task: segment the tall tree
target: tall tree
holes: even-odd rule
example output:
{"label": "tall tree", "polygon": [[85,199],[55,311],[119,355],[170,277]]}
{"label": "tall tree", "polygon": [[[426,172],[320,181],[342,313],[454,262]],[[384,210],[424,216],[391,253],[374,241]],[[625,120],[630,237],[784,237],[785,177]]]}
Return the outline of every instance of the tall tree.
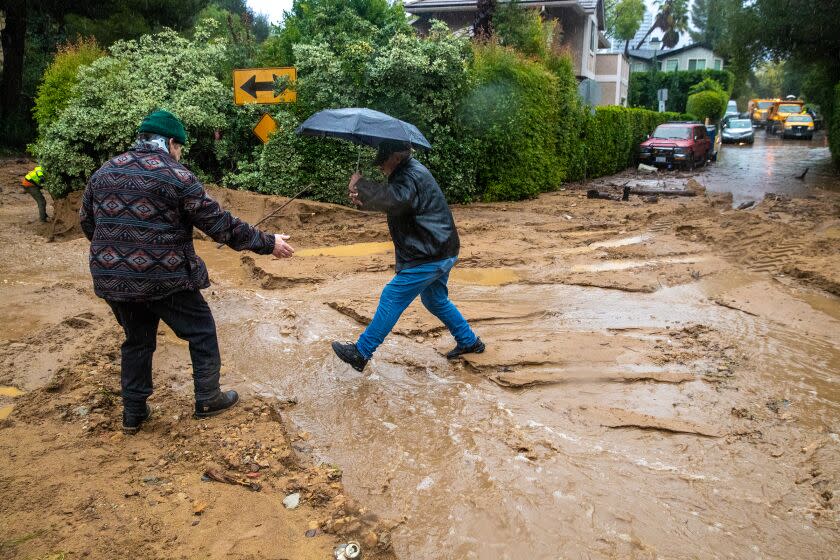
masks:
{"label": "tall tree", "polygon": [[104,47],[121,38],[133,38],[167,26],[181,32],[193,26],[196,16],[210,0],[89,0],[74,2],[63,0],[0,0],[0,10],[6,26],[0,32],[4,60],[0,85],[0,143],[21,145],[29,142],[34,131],[30,113],[36,88],[41,75],[58,45],[69,38],[94,36]]}
{"label": "tall tree", "polygon": [[4,13],[5,25],[0,36],[0,42],[2,42],[3,62],[3,72],[0,81],[0,119],[5,123],[20,111],[27,21],[27,7],[26,0],[0,0],[0,10]]}
{"label": "tall tree", "polygon": [[629,49],[629,42],[635,36],[639,29],[646,10],[646,8],[643,0],[615,0],[605,6],[607,33],[609,37],[624,42],[624,52],[627,56]]}
{"label": "tall tree", "polygon": [[665,48],[672,48],[678,44],[681,36],[688,28],[688,0],[657,0],[659,8],[653,24],[635,48],[640,48],[645,41],[655,29],[660,29],[663,33],[662,43]]}
{"label": "tall tree", "polygon": [[[694,0],[691,9],[691,27],[690,34],[693,41],[706,44],[713,48],[717,49],[725,34],[725,30],[729,9],[734,2],[731,0]],[[741,4],[739,0],[734,3]]]}

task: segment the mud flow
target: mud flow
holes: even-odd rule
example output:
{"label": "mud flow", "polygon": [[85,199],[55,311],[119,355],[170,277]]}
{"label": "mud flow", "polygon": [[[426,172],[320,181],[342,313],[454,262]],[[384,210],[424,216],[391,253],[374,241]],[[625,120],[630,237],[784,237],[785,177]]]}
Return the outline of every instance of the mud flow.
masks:
{"label": "mud flow", "polygon": [[[630,172],[514,204],[482,204],[453,208],[463,247],[449,284],[450,295],[488,349],[449,363],[443,355],[455,344],[443,325],[415,301],[361,375],[338,360],[329,348],[332,340],[354,340],[372,319],[381,289],[393,276],[394,256],[384,219],[335,206],[299,201],[267,228],[291,234],[297,257],[287,260],[217,249],[211,240],[196,239],[196,250],[208,265],[213,286],[204,293],[216,317],[223,359],[223,385],[241,390],[249,413],[280,419],[289,447],[333,477],[319,487],[312,471],[294,471],[280,488],[296,488],[309,506],[329,509],[245,526],[239,544],[202,549],[206,557],[247,557],[244,542],[262,544],[289,523],[339,543],[352,536],[377,554],[429,559],[668,558],[832,558],[838,541],[840,450],[840,284],[838,179],[825,169],[822,144],[762,138],[752,147],[725,146],[720,163],[693,174],[667,173],[653,177]],[[87,244],[79,239],[48,243],[34,233],[17,246],[5,243],[0,290],[20,305],[2,310],[0,413],[8,415],[0,434],[37,418],[35,404],[63,397],[50,372],[80,363],[97,398],[115,384],[119,334],[107,308],[91,292],[84,267]],[[251,432],[251,423],[236,415],[230,433],[223,417],[205,426],[174,415],[191,396],[188,347],[162,327],[155,359],[156,401],[169,409],[144,435],[175,451],[210,435],[230,446]],[[626,181],[666,183],[696,190],[696,196],[623,201],[586,199],[588,188],[619,190]],[[245,220],[254,220],[277,203],[259,195],[213,189],[214,195]],[[364,507],[359,516],[387,520],[388,533],[371,533],[341,515],[348,499]],[[188,539],[193,514],[167,504],[154,513]],[[91,436],[67,432],[75,454],[111,437],[105,428]],[[182,479],[198,482],[203,460],[176,461]],[[2,219],[25,228],[23,198],[17,206],[0,206]],[[814,163],[802,184],[782,170],[791,160]],[[18,256],[34,247],[48,256],[42,264],[24,266]],[[57,430],[75,426],[76,403],[62,409]],[[160,470],[170,455],[149,452],[141,465]],[[6,482],[29,476],[12,462],[3,471]],[[14,535],[37,529],[34,516],[16,522]],[[119,443],[97,452],[118,459],[131,443]],[[760,201],[744,211],[732,206],[742,195]],[[248,494],[234,494],[218,503],[250,504]],[[760,158],[770,175],[758,178],[751,162]],[[75,527],[109,532],[78,516]],[[48,511],[44,514],[57,524],[68,514]],[[260,423],[262,439],[280,432]],[[119,406],[107,411],[116,431]],[[278,508],[286,493],[268,495]],[[63,453],[58,443],[44,453]]]}

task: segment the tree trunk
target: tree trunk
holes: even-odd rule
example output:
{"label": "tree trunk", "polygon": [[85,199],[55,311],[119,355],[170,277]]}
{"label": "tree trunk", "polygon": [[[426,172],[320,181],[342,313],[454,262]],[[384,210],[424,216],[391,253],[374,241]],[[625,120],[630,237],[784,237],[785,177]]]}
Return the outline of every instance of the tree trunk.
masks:
{"label": "tree trunk", "polygon": [[478,0],[476,17],[474,21],[473,30],[474,38],[480,40],[488,40],[493,34],[492,19],[496,9],[497,4],[497,0]]}
{"label": "tree trunk", "polygon": [[25,46],[27,17],[27,0],[0,0],[0,8],[5,16],[5,26],[0,35],[0,43],[2,43],[3,59],[3,71],[0,80],[0,117],[4,118],[16,114],[20,107]]}

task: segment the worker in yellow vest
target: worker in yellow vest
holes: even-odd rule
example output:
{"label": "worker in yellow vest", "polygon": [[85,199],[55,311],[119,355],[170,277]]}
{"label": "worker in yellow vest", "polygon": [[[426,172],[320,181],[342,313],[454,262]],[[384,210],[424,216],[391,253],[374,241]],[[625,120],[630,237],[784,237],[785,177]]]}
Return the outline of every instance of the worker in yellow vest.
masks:
{"label": "worker in yellow vest", "polygon": [[46,201],[41,190],[44,174],[42,167],[38,165],[21,180],[24,191],[35,199],[38,207],[40,222],[47,222]]}

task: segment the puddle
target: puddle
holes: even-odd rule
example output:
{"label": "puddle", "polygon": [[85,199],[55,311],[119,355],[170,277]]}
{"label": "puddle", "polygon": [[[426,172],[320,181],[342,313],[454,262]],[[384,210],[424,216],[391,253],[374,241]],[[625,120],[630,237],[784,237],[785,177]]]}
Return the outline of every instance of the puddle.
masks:
{"label": "puddle", "polygon": [[[733,196],[733,206],[736,207],[745,202],[762,200],[767,193],[776,193],[794,197],[806,196],[811,188],[833,190],[840,190],[840,180],[833,168],[829,150],[825,143],[825,136],[821,133],[816,135],[812,141],[787,140],[756,130],[754,145],[742,146],[724,145],[716,163],[708,166],[696,179],[711,192],[731,192]],[[804,181],[796,179],[806,168],[808,173]]]}
{"label": "puddle", "polygon": [[393,242],[367,242],[353,244],[318,248],[302,249],[295,252],[295,257],[331,256],[334,257],[355,257],[382,254],[393,252]]}
{"label": "puddle", "polygon": [[674,257],[654,260],[622,260],[606,261],[597,263],[573,265],[570,270],[573,272],[598,272],[626,270],[668,264],[693,263],[705,260],[701,257]]}
{"label": "puddle", "polygon": [[518,274],[513,269],[505,268],[456,268],[451,271],[450,279],[455,282],[488,286],[499,286],[517,282],[520,278]]}
{"label": "puddle", "polygon": [[590,244],[589,247],[594,248],[614,248],[638,244],[650,239],[650,235],[639,235],[637,236],[603,241]]}
{"label": "puddle", "polygon": [[13,405],[7,405],[9,406],[4,406],[0,407],[0,421],[4,420],[9,417],[14,407]]}
{"label": "puddle", "polygon": [[0,386],[0,396],[6,397],[10,397],[14,398],[24,394],[25,392],[15,387],[9,386]]}

